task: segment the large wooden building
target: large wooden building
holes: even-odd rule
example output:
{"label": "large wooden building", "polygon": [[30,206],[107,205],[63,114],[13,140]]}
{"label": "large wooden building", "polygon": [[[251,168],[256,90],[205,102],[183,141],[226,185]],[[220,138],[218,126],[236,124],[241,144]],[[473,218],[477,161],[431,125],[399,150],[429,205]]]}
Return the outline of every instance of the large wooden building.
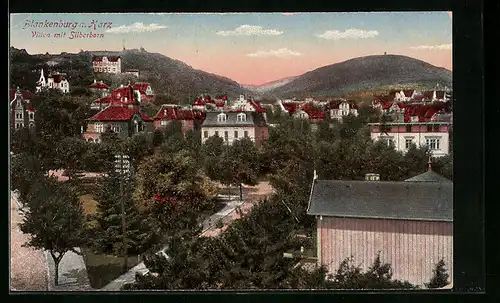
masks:
{"label": "large wooden building", "polygon": [[394,279],[404,280],[421,287],[430,281],[437,263],[443,258],[451,280],[453,276],[453,186],[452,182],[429,170],[428,172],[402,182],[321,180],[314,179],[307,213],[317,217],[317,254],[319,264],[326,265],[330,273],[335,273],[342,261],[353,256],[355,263],[365,270],[369,269],[379,252],[382,262],[391,263]]}

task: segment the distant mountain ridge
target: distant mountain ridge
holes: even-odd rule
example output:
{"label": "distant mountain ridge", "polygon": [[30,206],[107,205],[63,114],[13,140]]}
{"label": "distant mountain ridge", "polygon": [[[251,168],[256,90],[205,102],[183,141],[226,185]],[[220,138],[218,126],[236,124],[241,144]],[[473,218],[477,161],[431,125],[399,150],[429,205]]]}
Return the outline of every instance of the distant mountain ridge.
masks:
{"label": "distant mountain ridge", "polygon": [[265,97],[277,97],[281,98],[294,97],[321,97],[340,96],[376,90],[381,87],[408,85],[409,84],[431,88],[438,83],[443,86],[452,87],[452,72],[444,68],[434,66],[421,60],[401,55],[376,55],[351,59],[346,61],[322,67],[306,73],[295,78],[289,82],[265,92]]}
{"label": "distant mountain ridge", "polygon": [[242,87],[247,89],[253,92],[260,93],[264,93],[274,89],[282,86],[292,81],[298,77],[299,76],[294,76],[290,77],[284,78],[269,82],[259,85],[241,85]]}

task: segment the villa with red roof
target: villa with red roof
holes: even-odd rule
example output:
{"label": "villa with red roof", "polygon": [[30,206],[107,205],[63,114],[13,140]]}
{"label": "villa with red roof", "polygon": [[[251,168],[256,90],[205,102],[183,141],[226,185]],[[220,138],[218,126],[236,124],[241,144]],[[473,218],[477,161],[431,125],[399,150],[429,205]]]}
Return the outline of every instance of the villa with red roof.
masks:
{"label": "villa with red roof", "polygon": [[200,95],[192,104],[193,109],[204,111],[220,111],[224,109],[224,108],[227,104],[227,96],[219,96],[213,100],[211,96],[207,95]]}
{"label": "villa with red roof", "polygon": [[68,93],[69,91],[69,83],[67,79],[66,78],[66,74],[64,73],[54,72],[49,74],[47,80],[47,82],[45,78],[43,69],[42,68],[41,73],[39,80],[36,83],[36,92],[39,92],[45,89],[58,89],[63,93]]}
{"label": "villa with red roof", "polygon": [[11,120],[11,130],[13,130],[28,126],[29,128],[34,127],[35,119],[35,110],[30,103],[30,99],[32,99],[33,95],[30,91],[25,90],[21,90],[19,88],[15,89],[10,89],[10,98]]}
{"label": "villa with red roof", "polygon": [[133,84],[133,89],[137,94],[138,101],[141,103],[148,103],[154,100],[154,94],[152,89],[149,83],[143,82],[137,82]]}
{"label": "villa with red roof", "polygon": [[185,135],[188,131],[196,129],[200,129],[206,114],[206,113],[200,110],[193,109],[189,108],[184,108],[179,105],[164,104],[162,106],[154,117],[154,128],[157,129],[165,127],[173,121],[179,121],[182,126],[182,133]]}
{"label": "villa with red roof", "polygon": [[327,117],[326,116],[323,109],[310,103],[306,103],[299,106],[296,111],[294,111],[291,115],[292,117],[297,118],[308,119],[310,123],[317,123],[325,119]]}
{"label": "villa with red roof", "polygon": [[110,87],[105,83],[102,80],[98,82],[94,79],[94,81],[89,87],[89,89],[93,92],[99,93],[102,96],[100,97],[104,97],[108,95],[110,91]]}
{"label": "villa with red roof", "polygon": [[153,131],[153,119],[149,117],[139,109],[139,103],[130,84],[128,86],[119,88],[113,92],[111,96],[107,97],[110,101],[109,105],[100,111],[88,120],[87,130],[83,133],[83,137],[86,141],[93,142],[100,142],[100,135],[105,131],[110,131],[118,133],[123,136],[131,136],[140,132],[148,132]]}
{"label": "villa with red roof", "polygon": [[132,102],[133,104],[140,105],[138,93],[133,88],[130,83],[126,86],[122,85],[111,93],[111,95],[105,96],[94,101],[91,106],[92,109],[97,109],[101,110],[111,104],[116,103],[127,103]]}
{"label": "villa with red roof", "polygon": [[121,60],[120,56],[93,56],[92,60],[93,70],[94,73],[108,73],[117,74],[121,73]]}

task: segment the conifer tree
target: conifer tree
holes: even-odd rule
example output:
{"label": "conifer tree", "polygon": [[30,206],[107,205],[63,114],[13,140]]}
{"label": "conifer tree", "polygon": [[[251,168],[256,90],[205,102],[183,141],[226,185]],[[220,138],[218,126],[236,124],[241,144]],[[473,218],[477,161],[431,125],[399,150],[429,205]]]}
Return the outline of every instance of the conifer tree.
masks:
{"label": "conifer tree", "polygon": [[433,271],[434,274],[429,283],[426,283],[425,286],[432,289],[435,288],[441,288],[448,285],[449,283],[448,279],[449,277],[449,273],[448,275],[447,270],[445,267],[445,263],[443,259],[442,259],[436,264],[436,268]]}
{"label": "conifer tree", "polygon": [[[95,223],[92,241],[92,247],[97,252],[117,255],[121,255],[123,248],[122,215],[121,211],[120,190],[120,176],[116,173],[112,171],[100,181],[99,186],[95,198],[97,202],[97,213],[93,217]],[[145,216],[141,213],[132,197],[133,189],[133,183],[129,178],[123,181],[123,200],[125,211],[126,233],[127,249],[129,254],[140,254],[144,252],[152,246],[155,240],[154,235],[148,228],[148,222],[144,220]]]}

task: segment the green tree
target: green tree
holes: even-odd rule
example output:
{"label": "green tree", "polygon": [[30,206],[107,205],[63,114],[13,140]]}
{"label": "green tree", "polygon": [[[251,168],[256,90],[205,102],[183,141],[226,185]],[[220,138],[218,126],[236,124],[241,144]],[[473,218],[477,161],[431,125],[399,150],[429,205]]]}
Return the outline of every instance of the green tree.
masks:
{"label": "green tree", "polygon": [[203,158],[203,162],[204,170],[206,174],[211,180],[224,183],[222,161],[222,157],[227,147],[224,143],[223,138],[216,136],[212,136],[207,139],[204,143],[201,148],[201,154]]}
{"label": "green tree", "polygon": [[86,142],[78,138],[70,137],[66,137],[61,139],[55,148],[56,154],[57,152],[58,167],[65,169],[65,171],[70,181],[76,174],[77,170],[82,169],[82,160],[84,153],[85,155],[87,145]]}
{"label": "green tree", "polygon": [[434,275],[433,276],[429,282],[425,284],[426,287],[431,289],[436,288],[441,288],[447,286],[449,283],[448,279],[449,275],[445,266],[445,262],[442,258],[436,265],[436,267],[433,271]]}
{"label": "green tree", "polygon": [[55,267],[55,285],[58,285],[59,263],[68,251],[72,251],[78,254],[80,253],[73,249],[84,244],[86,226],[86,222],[81,203],[78,197],[68,185],[49,179],[42,179],[40,186],[35,186],[28,202],[28,209],[20,226],[23,233],[29,234],[29,240],[25,245],[37,249],[48,250],[54,261]]}
{"label": "green tree", "polygon": [[17,154],[11,158],[10,169],[11,189],[16,189],[19,193],[19,197],[21,201],[26,201],[26,198],[31,189],[33,184],[39,179],[43,179],[44,173],[42,166],[40,162],[36,157],[31,155],[27,153],[20,153],[22,154]]}
{"label": "green tree", "polygon": [[126,231],[127,251],[131,254],[140,254],[148,250],[153,244],[155,240],[153,234],[148,227],[148,222],[144,216],[140,213],[135,202],[132,198],[133,182],[127,179],[123,180],[123,197],[120,191],[120,176],[112,171],[108,175],[99,181],[99,186],[97,190],[95,198],[97,202],[97,212],[93,217],[96,223],[93,228],[92,234],[95,235],[91,240],[91,245],[96,252],[109,254],[120,255],[123,251],[123,238],[122,225],[121,198],[123,201],[126,217]]}
{"label": "green tree", "polygon": [[163,198],[178,201],[178,203],[187,205],[194,210],[199,210],[215,192],[210,180],[203,173],[202,167],[198,163],[187,151],[182,151],[175,154],[170,154],[163,152],[156,152],[154,155],[147,157],[139,164],[135,178],[137,183],[134,195],[137,200],[142,201],[150,201],[156,195]]}
{"label": "green tree", "polygon": [[248,138],[244,138],[239,140],[235,140],[232,145],[228,147],[221,157],[222,164],[221,165],[226,183],[239,185],[240,195],[240,200],[242,200],[242,184],[253,186],[258,184],[258,176],[260,168],[258,151],[253,142]]}

